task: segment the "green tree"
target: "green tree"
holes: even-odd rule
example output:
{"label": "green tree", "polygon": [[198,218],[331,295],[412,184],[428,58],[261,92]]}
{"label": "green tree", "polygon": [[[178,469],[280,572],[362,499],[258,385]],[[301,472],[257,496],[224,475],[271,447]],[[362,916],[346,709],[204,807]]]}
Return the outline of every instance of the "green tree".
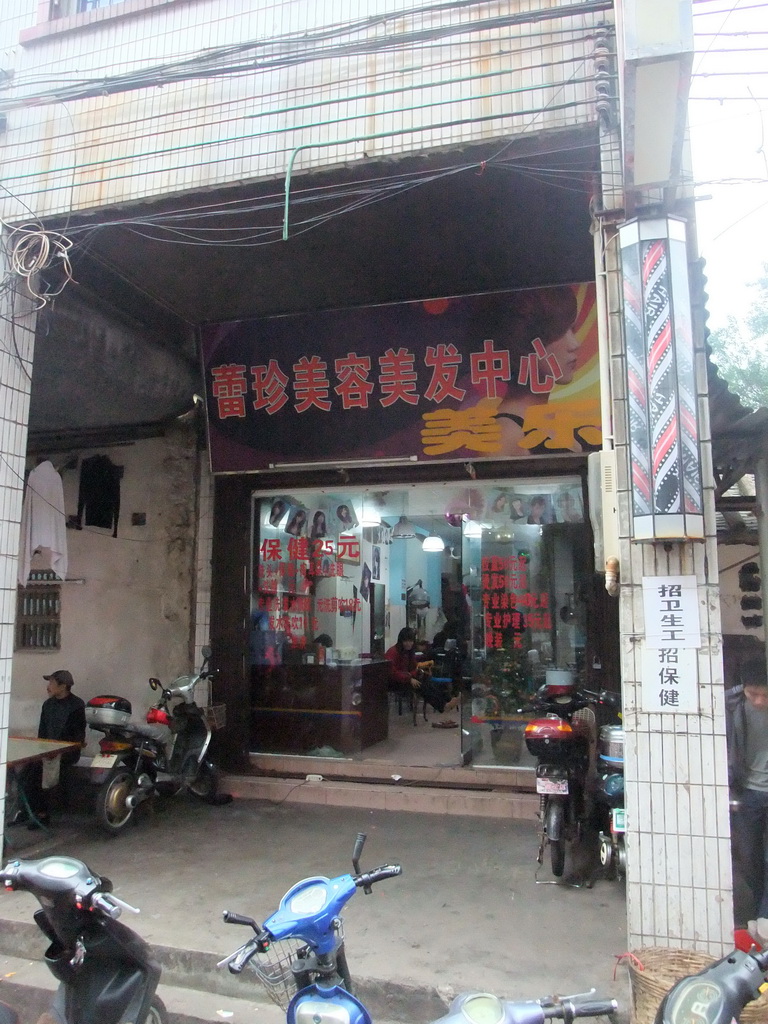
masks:
{"label": "green tree", "polygon": [[708,339],[714,361],[721,376],[727,381],[729,388],[747,408],[768,407],[768,264],[764,264],[762,276],[750,286],[756,289],[757,295],[746,315],[741,320],[729,315],[725,326],[711,333]]}

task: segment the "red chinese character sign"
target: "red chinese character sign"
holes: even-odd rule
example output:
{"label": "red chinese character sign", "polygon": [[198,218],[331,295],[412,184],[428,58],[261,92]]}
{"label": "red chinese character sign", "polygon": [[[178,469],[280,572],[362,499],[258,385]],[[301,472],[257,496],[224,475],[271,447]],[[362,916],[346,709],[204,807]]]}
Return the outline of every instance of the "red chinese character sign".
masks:
{"label": "red chinese character sign", "polygon": [[214,472],[250,471],[294,463],[413,457],[421,461],[455,461],[470,458],[506,458],[596,450],[601,444],[598,354],[594,286],[570,286],[300,314],[209,326],[202,330],[211,459]]}
{"label": "red chinese character sign", "polygon": [[528,571],[528,559],[522,555],[500,557],[494,555],[481,558],[481,578],[482,598],[485,626],[484,644],[488,650],[501,649],[524,650],[523,639],[525,630],[538,631],[552,631],[549,592],[534,593],[529,590]]}

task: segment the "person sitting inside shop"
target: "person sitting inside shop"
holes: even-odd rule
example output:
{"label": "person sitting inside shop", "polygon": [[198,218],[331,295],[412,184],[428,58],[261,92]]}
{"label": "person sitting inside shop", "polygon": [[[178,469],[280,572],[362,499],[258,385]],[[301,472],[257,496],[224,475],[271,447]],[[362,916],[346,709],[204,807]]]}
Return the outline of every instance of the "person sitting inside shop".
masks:
{"label": "person sitting inside shop", "polygon": [[450,699],[446,705],[445,710],[453,710],[459,706],[459,693],[461,674],[466,652],[466,642],[462,639],[460,623],[455,620],[448,620],[442,628],[434,636],[431,646],[431,657],[435,660],[434,676],[450,677]]}
{"label": "person sitting inside shop", "polygon": [[[73,765],[79,760],[86,735],[85,705],[83,700],[71,692],[74,682],[72,675],[68,670],[59,670],[43,677],[47,684],[48,698],[43,702],[37,736],[41,739],[78,743],[78,746],[54,756],[59,759],[59,768]],[[36,761],[25,766],[21,773],[20,783],[33,817],[29,818],[25,810],[19,810],[12,824],[27,822],[30,829],[38,828],[38,824],[47,825],[50,821],[49,794],[54,784],[44,786],[44,774],[47,782],[52,782],[57,773],[52,763],[44,770],[42,761]]]}
{"label": "person sitting inside shop", "polygon": [[443,713],[449,695],[442,686],[433,683],[428,674],[418,669],[418,665],[415,648],[416,642],[416,633],[412,628],[406,627],[400,630],[396,644],[386,650],[385,657],[390,664],[390,689],[401,694],[409,694],[414,691],[439,713]]}

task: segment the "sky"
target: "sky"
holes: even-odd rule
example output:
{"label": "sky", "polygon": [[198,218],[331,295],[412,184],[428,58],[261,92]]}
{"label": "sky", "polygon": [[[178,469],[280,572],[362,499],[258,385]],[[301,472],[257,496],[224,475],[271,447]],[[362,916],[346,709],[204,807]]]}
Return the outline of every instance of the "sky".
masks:
{"label": "sky", "polygon": [[[723,326],[728,316],[742,317],[756,296],[748,284],[762,274],[762,265],[768,262],[768,3],[757,0],[693,0],[696,46],[689,106],[689,120],[695,188],[699,250],[706,262],[709,320],[710,330]],[[718,97],[721,102],[704,97]]]}

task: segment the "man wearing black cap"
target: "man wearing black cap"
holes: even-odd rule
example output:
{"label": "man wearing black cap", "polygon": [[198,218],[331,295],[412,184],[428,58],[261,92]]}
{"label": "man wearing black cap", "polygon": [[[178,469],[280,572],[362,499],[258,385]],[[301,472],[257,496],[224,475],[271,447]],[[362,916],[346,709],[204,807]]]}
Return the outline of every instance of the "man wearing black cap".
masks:
{"label": "man wearing black cap", "polygon": [[[84,746],[86,733],[85,702],[71,692],[74,681],[71,673],[66,670],[58,670],[43,677],[48,683],[47,690],[48,698],[43,702],[38,730],[38,738],[74,742]],[[49,819],[47,792],[43,787],[43,768],[41,762],[33,762],[23,770],[21,781],[32,812],[39,822],[46,824]],[[63,752],[60,756],[60,766],[74,765],[80,757],[80,748],[74,748]],[[17,821],[27,820],[21,811]],[[36,827],[35,822],[30,822],[30,828]]]}
{"label": "man wearing black cap", "polygon": [[[68,670],[58,670],[53,673],[43,677],[47,682],[48,699],[43,703],[38,731],[38,738],[84,743],[86,732],[85,705],[83,700],[71,692],[74,682],[72,675]],[[81,754],[78,750],[66,751],[62,756],[62,765],[75,764]]]}

